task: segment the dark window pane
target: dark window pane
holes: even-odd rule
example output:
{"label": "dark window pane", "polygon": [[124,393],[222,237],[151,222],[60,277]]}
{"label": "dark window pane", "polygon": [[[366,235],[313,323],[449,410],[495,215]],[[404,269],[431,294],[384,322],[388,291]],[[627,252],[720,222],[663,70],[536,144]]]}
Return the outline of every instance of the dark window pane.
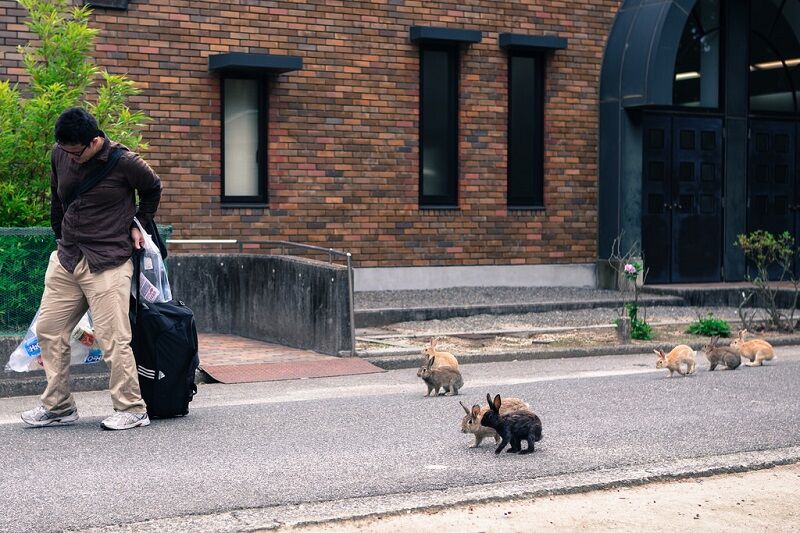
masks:
{"label": "dark window pane", "polygon": [[695,167],[694,162],[681,162],[679,165],[679,177],[680,181],[685,181],[690,182],[695,180]]}
{"label": "dark window pane", "polygon": [[457,117],[457,50],[443,49],[421,49],[421,92],[420,111],[421,133],[420,137],[421,169],[421,200],[424,205],[455,205],[456,199],[457,143],[456,139]]}
{"label": "dark window pane", "polygon": [[662,149],[664,146],[664,131],[661,129],[650,129],[647,136],[649,149]]}
{"label": "dark window pane", "polygon": [[701,163],[701,180],[705,182],[713,182],[715,179],[715,165],[710,163]]}
{"label": "dark window pane", "polygon": [[541,91],[542,75],[538,58],[531,56],[513,56],[509,57],[509,90],[508,203],[512,206],[543,206],[542,120],[543,104]]}
{"label": "dark window pane", "polygon": [[695,132],[692,130],[680,130],[680,148],[683,150],[695,150]]}
{"label": "dark window pane", "polygon": [[701,146],[702,150],[714,150],[716,147],[716,136],[715,132],[711,131],[701,131]]}
{"label": "dark window pane", "polygon": [[664,181],[664,162],[660,161],[650,161],[648,164],[648,174],[647,178],[651,181]]}

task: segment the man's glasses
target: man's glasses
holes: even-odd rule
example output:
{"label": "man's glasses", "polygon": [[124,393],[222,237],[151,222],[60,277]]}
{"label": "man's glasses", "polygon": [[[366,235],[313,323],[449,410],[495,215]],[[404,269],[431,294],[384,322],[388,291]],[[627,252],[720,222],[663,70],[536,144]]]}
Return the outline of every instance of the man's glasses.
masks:
{"label": "man's glasses", "polygon": [[74,157],[80,158],[85,151],[89,146],[89,144],[85,145],[84,145],[83,149],[78,152],[74,152],[67,150],[62,146],[64,145],[58,144],[59,148],[64,152]]}

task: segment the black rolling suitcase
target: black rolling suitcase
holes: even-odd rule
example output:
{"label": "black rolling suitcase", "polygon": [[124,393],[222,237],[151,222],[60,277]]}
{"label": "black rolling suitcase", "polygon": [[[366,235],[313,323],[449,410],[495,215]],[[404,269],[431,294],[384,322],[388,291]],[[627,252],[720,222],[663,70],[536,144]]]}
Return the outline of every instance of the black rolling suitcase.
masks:
{"label": "black rolling suitcase", "polygon": [[[152,303],[136,298],[131,300],[130,315],[132,334],[131,346],[135,357],[142,396],[147,405],[148,416],[155,418],[182,416],[188,414],[189,404],[197,390],[195,382],[195,372],[199,364],[197,332],[192,311],[181,302],[173,300],[163,303]],[[135,252],[132,258],[134,265],[133,282],[135,294],[139,295],[139,276],[142,254]]]}

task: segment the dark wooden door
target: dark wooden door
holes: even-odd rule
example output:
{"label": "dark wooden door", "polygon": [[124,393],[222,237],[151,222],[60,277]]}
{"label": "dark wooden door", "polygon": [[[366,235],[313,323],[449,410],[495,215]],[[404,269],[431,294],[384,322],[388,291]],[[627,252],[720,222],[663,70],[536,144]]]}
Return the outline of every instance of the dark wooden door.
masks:
{"label": "dark wooden door", "polygon": [[647,283],[669,283],[671,279],[671,241],[672,225],[671,208],[672,202],[671,185],[672,181],[671,120],[669,116],[651,115],[645,117],[643,128],[643,149],[642,214],[642,249],[647,270]]}
{"label": "dark wooden door", "polygon": [[673,191],[672,214],[673,220],[672,243],[672,282],[713,282],[721,280],[722,250],[722,123],[720,119],[674,117],[673,122]]}
{"label": "dark wooden door", "polygon": [[722,248],[722,123],[718,118],[647,115],[643,124],[642,245],[650,283],[689,282],[708,282],[721,280]]}
{"label": "dark wooden door", "polygon": [[[797,160],[797,125],[789,122],[762,120],[751,120],[750,128],[748,174],[747,227],[748,233],[757,230],[765,230],[777,235],[787,231],[796,236],[798,209],[798,193],[796,183],[798,179]],[[777,277],[781,273],[776,266],[769,274]]]}

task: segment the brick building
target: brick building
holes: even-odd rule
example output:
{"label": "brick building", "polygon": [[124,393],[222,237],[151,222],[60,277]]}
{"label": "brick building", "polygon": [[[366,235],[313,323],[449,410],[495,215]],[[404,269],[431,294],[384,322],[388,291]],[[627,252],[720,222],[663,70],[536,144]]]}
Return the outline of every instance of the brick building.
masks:
{"label": "brick building", "polygon": [[[594,284],[596,261],[607,256],[616,235],[641,241],[658,281],[713,281],[742,278],[745,263],[731,243],[731,235],[759,226],[797,228],[797,130],[800,51],[797,46],[799,0],[766,1],[760,16],[750,17],[750,0],[648,0],[423,2],[419,0],[174,2],[95,1],[94,25],[100,29],[96,61],[113,73],[127,73],[144,91],[132,104],[154,117],[145,136],[151,147],[145,155],[166,183],[159,221],[174,225],[174,238],[282,239],[353,251],[357,289],[490,285]],[[759,156],[745,134],[753,124],[791,147],[785,170],[787,187],[753,195],[763,216],[783,200],[792,213],[776,221],[751,212],[750,191],[758,192]],[[21,8],[12,0],[0,0],[0,76],[15,79],[22,72],[14,46],[27,40]],[[680,152],[690,129],[698,147]],[[706,269],[693,268],[698,252]]]}

